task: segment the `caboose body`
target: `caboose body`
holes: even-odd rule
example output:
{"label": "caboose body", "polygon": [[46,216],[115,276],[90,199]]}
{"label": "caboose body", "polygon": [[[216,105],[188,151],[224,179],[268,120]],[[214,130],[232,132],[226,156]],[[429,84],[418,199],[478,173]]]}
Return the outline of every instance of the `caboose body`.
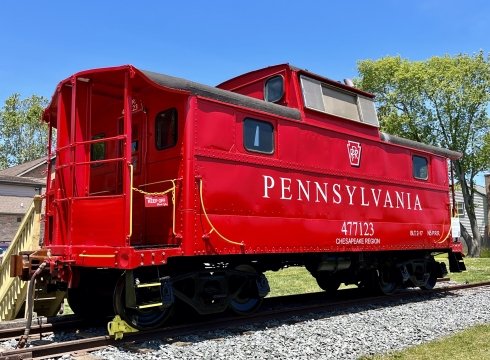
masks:
{"label": "caboose body", "polygon": [[47,183],[45,236],[42,250],[23,258],[25,279],[41,262],[47,262],[45,281],[68,288],[68,299],[75,312],[86,315],[113,310],[139,329],[158,326],[171,312],[177,299],[201,313],[219,312],[229,308],[240,314],[254,310],[269,290],[263,272],[293,265],[305,265],[324,290],[333,291],[342,283],[378,288],[387,294],[400,286],[432,287],[445,272],[444,266],[434,261],[433,253],[449,253],[452,271],[457,271],[462,264],[451,249],[450,214],[447,159],[458,159],[458,153],[380,133],[372,95],[286,64],[270,67],[239,76],[215,88],[126,66],[80,72],[60,83],[43,118],[56,132],[55,176]]}

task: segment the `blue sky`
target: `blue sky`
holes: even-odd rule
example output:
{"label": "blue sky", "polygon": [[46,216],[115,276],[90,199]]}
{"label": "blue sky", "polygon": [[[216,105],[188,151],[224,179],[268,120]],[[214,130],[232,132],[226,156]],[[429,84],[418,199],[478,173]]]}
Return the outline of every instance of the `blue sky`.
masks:
{"label": "blue sky", "polygon": [[423,0],[400,1],[378,0],[324,1],[228,0],[188,1],[67,0],[37,1],[5,0],[0,2],[0,105],[10,95],[17,92],[24,98],[33,94],[50,97],[59,81],[80,70],[131,63],[140,68],[168,74],[211,85],[215,85],[241,73],[262,67],[287,62],[336,80],[357,77],[356,62],[363,59],[375,59],[389,55],[398,55],[411,60],[421,60],[446,54],[454,55],[460,53],[473,54],[481,49],[488,53],[490,49],[490,0]]}

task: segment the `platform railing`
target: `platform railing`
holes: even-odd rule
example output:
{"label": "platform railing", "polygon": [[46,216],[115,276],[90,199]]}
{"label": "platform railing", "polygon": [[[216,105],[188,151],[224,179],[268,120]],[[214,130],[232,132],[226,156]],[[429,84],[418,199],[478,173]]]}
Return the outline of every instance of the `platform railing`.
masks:
{"label": "platform railing", "polygon": [[[61,158],[81,149],[79,148],[89,147],[93,145],[102,144],[106,146],[113,143],[115,147],[120,147],[127,140],[127,136],[123,135],[116,135],[118,136],[96,138],[96,139],[74,142],[56,149],[56,157]],[[126,159],[124,156],[116,154],[112,154],[112,157],[103,158],[95,160],[91,159],[87,159],[83,161],[73,159],[68,161],[64,161],[63,163],[56,166],[57,171],[67,168],[74,169],[79,166],[96,166],[111,163],[124,161]]]}
{"label": "platform railing", "polygon": [[25,300],[28,283],[17,277],[14,278],[10,277],[10,256],[14,254],[18,254],[23,251],[31,251],[39,249],[41,222],[41,212],[42,196],[35,196],[33,202],[25,215],[15,236],[6,252],[0,262],[0,321],[15,319]]}

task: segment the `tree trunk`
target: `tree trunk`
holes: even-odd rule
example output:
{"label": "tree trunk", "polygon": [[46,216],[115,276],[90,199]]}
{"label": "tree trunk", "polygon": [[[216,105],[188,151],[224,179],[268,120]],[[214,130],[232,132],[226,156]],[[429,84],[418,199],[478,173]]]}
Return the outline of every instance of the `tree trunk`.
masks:
{"label": "tree trunk", "polygon": [[462,223],[460,223],[460,226],[461,236],[464,240],[464,242],[466,245],[468,255],[469,257],[470,252],[471,251],[469,250],[474,248],[473,242],[473,238]]}
{"label": "tree trunk", "polygon": [[[481,249],[482,239],[478,226],[476,216],[473,205],[473,198],[471,202],[467,201],[465,196],[465,203],[466,213],[468,216],[468,221],[469,219],[472,235],[471,248],[468,243],[468,256],[473,257],[479,257]],[[463,197],[465,192],[463,190]]]}
{"label": "tree trunk", "polygon": [[473,191],[471,192],[463,172],[461,166],[458,161],[454,162],[454,166],[461,188],[463,196],[466,214],[470,223],[471,230],[472,236],[470,241],[467,241],[468,251],[468,256],[473,257],[479,257],[481,249],[482,239],[478,226],[473,204],[474,204],[474,200]]}

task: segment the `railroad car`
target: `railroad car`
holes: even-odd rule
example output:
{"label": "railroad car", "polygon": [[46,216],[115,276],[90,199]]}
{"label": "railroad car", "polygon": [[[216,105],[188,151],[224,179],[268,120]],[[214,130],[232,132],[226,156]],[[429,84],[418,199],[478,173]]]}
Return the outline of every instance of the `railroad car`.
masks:
{"label": "railroad car", "polygon": [[219,313],[229,309],[241,315],[254,311],[270,290],[264,272],[291,266],[305,266],[324,291],[333,292],[343,283],[390,293],[399,287],[433,288],[437,279],[447,272],[445,265],[434,260],[434,254],[448,253],[451,272],[463,269],[460,253],[453,251],[448,184],[448,159],[459,159],[460,153],[403,139],[380,131],[373,96],[354,87],[351,82],[340,83],[284,63],[244,74],[214,87],[135,68],[131,65],[82,71],[60,82],[43,116],[56,140],[54,174],[48,169],[44,239],[41,251],[12,257],[14,274],[27,279],[42,265],[42,285],[67,289],[67,299],[75,313],[87,316],[115,313],[140,330],[160,326],[176,308],[176,303],[186,304],[201,314]]}

